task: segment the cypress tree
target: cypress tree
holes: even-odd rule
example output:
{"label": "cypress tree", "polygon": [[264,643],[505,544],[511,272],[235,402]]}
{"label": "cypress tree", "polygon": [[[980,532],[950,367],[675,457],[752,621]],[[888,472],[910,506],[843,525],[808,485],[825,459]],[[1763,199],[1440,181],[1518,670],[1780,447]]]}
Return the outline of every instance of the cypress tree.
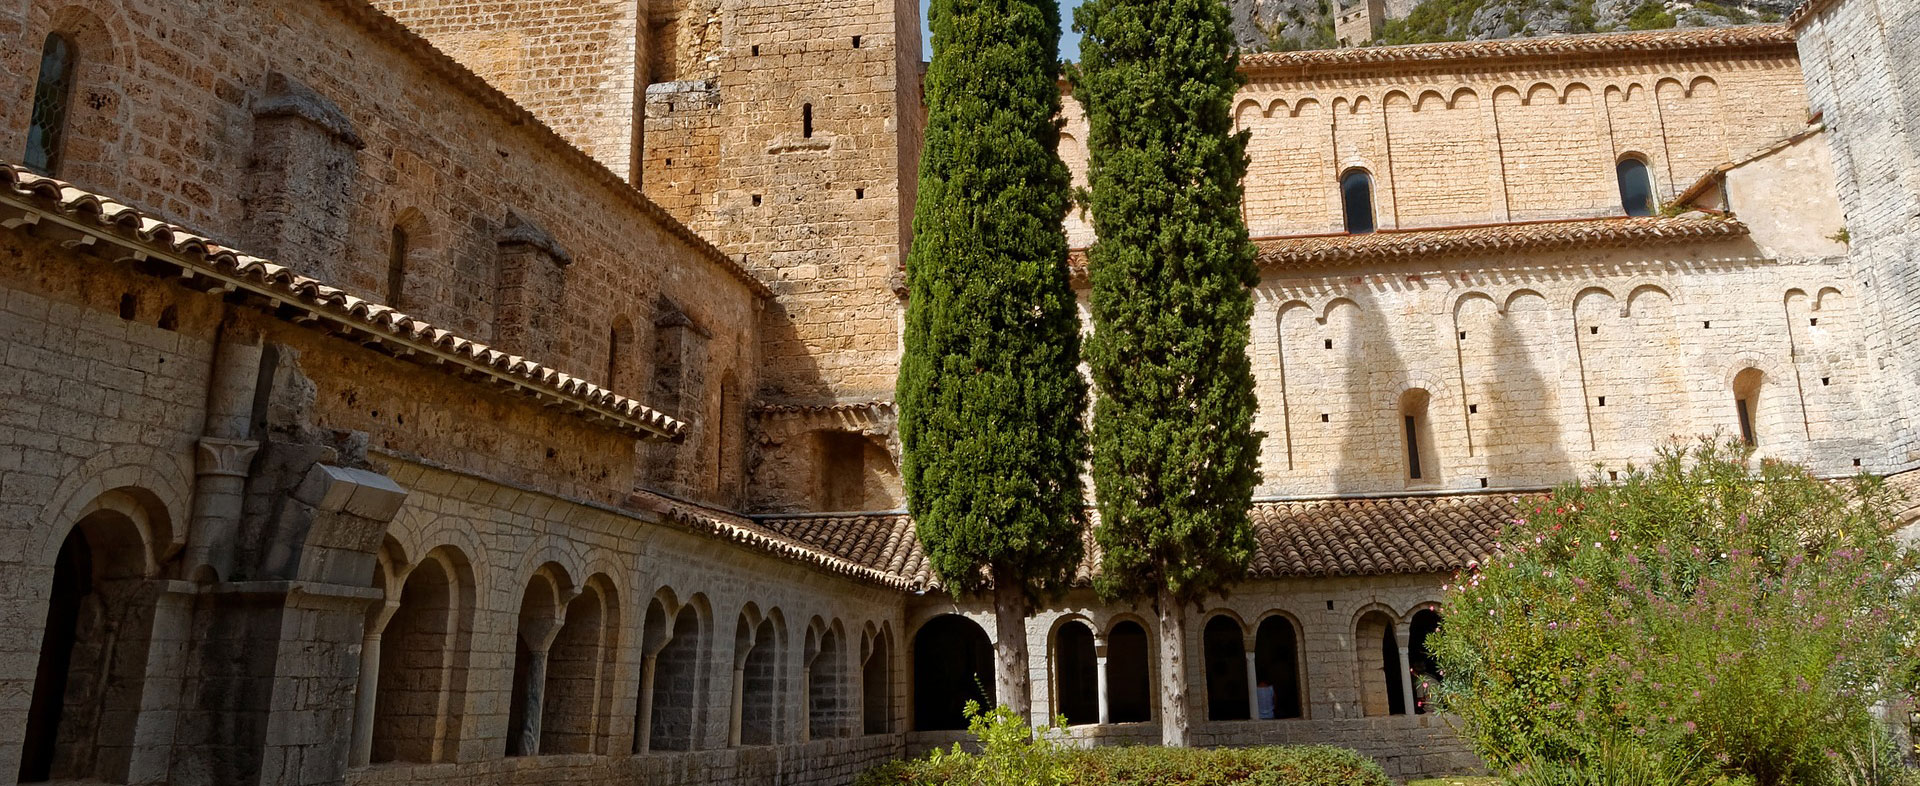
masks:
{"label": "cypress tree", "polygon": [[1256,256],[1241,214],[1247,134],[1234,132],[1230,111],[1240,80],[1229,11],[1221,0],[1090,0],[1076,11],[1076,28],[1085,36],[1072,85],[1089,121],[1090,205],[1098,240],[1088,251],[1093,327],[1086,352],[1095,385],[1091,466],[1101,520],[1095,535],[1103,557],[1097,586],[1110,598],[1151,599],[1159,618],[1160,698],[1164,744],[1183,747],[1189,741],[1184,654],[1186,608],[1243,577],[1254,546],[1249,514],[1261,436],[1251,429],[1256,405],[1247,348]]}
{"label": "cypress tree", "polygon": [[907,274],[910,296],[897,396],[909,506],[933,570],[956,595],[992,593],[997,622],[996,691],[999,701],[1025,718],[1030,709],[1025,624],[1038,597],[1063,588],[1082,558],[1086,514],[1080,474],[1088,452],[1083,420],[1088,390],[1078,368],[1080,349],[1075,298],[1069,281],[1063,220],[1071,202],[1070,173],[1057,155],[1060,121],[1059,59],[1060,15],[1054,0],[934,0],[930,11],[935,53],[924,82],[929,109]]}

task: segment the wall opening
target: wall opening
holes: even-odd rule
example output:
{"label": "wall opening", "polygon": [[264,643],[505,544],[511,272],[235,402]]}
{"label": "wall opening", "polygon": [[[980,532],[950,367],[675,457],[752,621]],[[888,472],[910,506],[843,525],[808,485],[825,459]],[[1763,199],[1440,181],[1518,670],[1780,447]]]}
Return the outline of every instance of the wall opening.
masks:
{"label": "wall opening", "polygon": [[655,658],[650,725],[647,729],[650,751],[689,751],[695,748],[698,708],[704,701],[700,659],[705,651],[700,621],[696,612],[691,606],[682,608],[674,618],[671,637]]}
{"label": "wall opening", "polygon": [[1244,633],[1238,621],[1224,615],[1216,615],[1207,622],[1203,635],[1203,644],[1207,694],[1207,716],[1209,720],[1250,720],[1249,697]]}
{"label": "wall opening", "polygon": [[401,589],[400,605],[383,630],[370,761],[374,763],[397,762],[428,763],[446,760],[454,742],[446,721],[458,709],[452,705],[456,644],[464,594],[452,564],[431,554],[409,573]]}
{"label": "wall opening", "polygon": [[808,703],[808,729],[810,739],[822,739],[843,736],[842,709],[845,696],[844,661],[840,637],[836,631],[827,628],[818,635],[818,649],[810,662],[807,697]]}
{"label": "wall opening", "polygon": [[1304,718],[1303,691],[1298,632],[1289,619],[1276,615],[1262,621],[1256,632],[1256,690],[1259,694],[1258,717],[1262,719]]}
{"label": "wall opening", "polygon": [[22,162],[23,166],[40,174],[53,176],[59,167],[74,83],[76,49],[71,40],[57,32],[49,35],[44,42],[39,70],[32,101],[27,146]]}
{"label": "wall opening", "polygon": [[1056,695],[1056,713],[1066,716],[1069,726],[1098,723],[1098,692],[1096,647],[1093,632],[1084,622],[1074,621],[1062,624],[1055,634],[1054,657],[1054,680]]}
{"label": "wall opening", "polygon": [[1434,442],[1429,414],[1431,398],[1427,391],[1420,389],[1412,389],[1402,393],[1399,404],[1400,424],[1402,432],[1406,478],[1410,481],[1422,481],[1437,480],[1439,476]]}
{"label": "wall opening", "polygon": [[892,714],[890,664],[891,654],[887,636],[884,631],[873,636],[870,650],[862,666],[862,728],[864,735],[883,734],[890,731]]}
{"label": "wall opening", "polygon": [[1429,700],[1442,679],[1436,664],[1427,648],[1427,638],[1440,631],[1441,615],[1436,610],[1422,609],[1412,616],[1409,623],[1409,654],[1408,659],[1414,684],[1415,714],[1426,714],[1430,711]]}
{"label": "wall opening", "polygon": [[509,702],[509,721],[505,755],[511,757],[538,754],[541,731],[539,721],[543,716],[544,667],[560,613],[558,588],[543,571],[530,580],[523,594],[515,637],[515,658]]}
{"label": "wall opening", "polygon": [[1748,368],[1739,372],[1734,379],[1733,388],[1737,421],[1741,438],[1745,444],[1755,447],[1758,443],[1758,421],[1760,398],[1765,379],[1764,373],[1757,369]]}
{"label": "wall opening", "polygon": [[1107,667],[1109,720],[1113,723],[1133,723],[1150,721],[1152,716],[1152,695],[1150,671],[1149,641],[1145,630],[1139,623],[1128,620],[1115,625],[1109,633],[1108,660]]}
{"label": "wall opening", "polygon": [[396,225],[391,228],[385,298],[388,305],[396,309],[402,308],[408,259],[410,249],[408,232],[401,225]]}
{"label": "wall opening", "polygon": [[609,330],[609,345],[604,383],[607,388],[616,392],[631,390],[630,374],[632,362],[630,356],[634,347],[634,338],[632,325],[624,316],[615,320]]}
{"label": "wall opening", "polygon": [[811,139],[814,135],[814,116],[813,105],[809,103],[803,105],[802,120],[802,134],[803,138]]}
{"label": "wall opening", "polygon": [[1365,234],[1374,232],[1376,228],[1373,194],[1373,183],[1370,173],[1362,169],[1352,169],[1342,175],[1340,183],[1343,207],[1345,231],[1350,234]]}
{"label": "wall opening", "polygon": [[1396,622],[1382,611],[1371,611],[1362,617],[1357,624],[1356,646],[1363,712],[1370,717],[1406,714],[1403,691],[1402,671],[1395,632]]}
{"label": "wall opening", "polygon": [[913,729],[917,731],[962,730],[968,728],[963,707],[968,700],[977,701],[985,708],[995,705],[993,655],[990,641],[984,630],[975,622],[959,615],[948,614],[931,619],[915,634],[911,653],[914,682]]}
{"label": "wall opening", "polygon": [[539,751],[543,754],[582,754],[599,752],[598,740],[604,683],[609,679],[611,648],[608,644],[609,597],[597,581],[589,584],[566,607],[565,620],[549,649],[542,703],[542,717]]}
{"label": "wall opening", "polygon": [[1654,190],[1649,167],[1644,160],[1636,156],[1629,156],[1619,160],[1616,165],[1616,174],[1623,211],[1629,216],[1643,217],[1656,215],[1657,210]]}
{"label": "wall opening", "polygon": [[743,690],[740,740],[742,745],[759,746],[774,744],[774,724],[779,713],[778,701],[781,691],[779,680],[780,649],[776,628],[772,620],[763,620],[752,631],[750,649],[743,663]]}

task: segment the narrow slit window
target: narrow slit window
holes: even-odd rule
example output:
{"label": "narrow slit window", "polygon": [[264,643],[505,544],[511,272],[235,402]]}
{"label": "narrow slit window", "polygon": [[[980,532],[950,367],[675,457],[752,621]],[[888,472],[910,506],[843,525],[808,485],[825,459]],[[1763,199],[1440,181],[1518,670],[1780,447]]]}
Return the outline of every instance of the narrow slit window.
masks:
{"label": "narrow slit window", "polygon": [[803,125],[802,131],[803,133],[803,138],[812,138],[814,134],[814,114],[813,107],[810,103],[803,105],[802,117]]}
{"label": "narrow slit window", "polygon": [[1371,176],[1365,170],[1355,169],[1348,172],[1341,177],[1341,188],[1346,232],[1350,234],[1366,234],[1376,231],[1372,188],[1373,184]]}
{"label": "narrow slit window", "polygon": [[1412,415],[1405,415],[1404,420],[1406,438],[1409,478],[1415,480],[1422,479],[1422,471],[1420,459],[1420,447],[1418,437],[1418,423],[1416,417]]}
{"label": "narrow slit window", "polygon": [[1751,399],[1739,397],[1736,401],[1740,431],[1743,442],[1750,446],[1755,444],[1755,436],[1751,408]]}
{"label": "narrow slit window", "polygon": [[1742,441],[1749,446],[1757,445],[1758,417],[1760,412],[1759,401],[1764,385],[1764,374],[1757,369],[1749,368],[1740,372],[1734,379],[1733,387],[1738,425]]}
{"label": "narrow slit window", "polygon": [[395,308],[400,308],[404,292],[407,260],[410,250],[408,231],[396,224],[391,231],[387,277],[387,286],[386,299],[388,304]]}
{"label": "narrow slit window", "polygon": [[1648,167],[1645,161],[1634,157],[1620,159],[1616,166],[1616,172],[1623,209],[1627,216],[1642,217],[1656,215],[1653,185]]}
{"label": "narrow slit window", "polygon": [[27,147],[22,164],[27,168],[52,177],[60,163],[60,155],[68,117],[74,80],[75,49],[67,38],[57,33],[48,36],[44,44],[39,73],[33,97]]}

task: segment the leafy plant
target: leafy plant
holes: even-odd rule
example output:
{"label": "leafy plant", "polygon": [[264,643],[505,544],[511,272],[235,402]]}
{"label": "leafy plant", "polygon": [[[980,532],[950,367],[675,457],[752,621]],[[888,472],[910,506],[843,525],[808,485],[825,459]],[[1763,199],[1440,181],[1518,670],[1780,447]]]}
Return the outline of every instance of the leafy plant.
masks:
{"label": "leafy plant", "polygon": [[1891,538],[1893,494],[1877,479],[1826,482],[1791,464],[1751,461],[1749,449],[1735,443],[1704,441],[1690,449],[1668,448],[1649,468],[1629,468],[1619,483],[1563,487],[1504,527],[1492,556],[1463,573],[1447,589],[1445,630],[1428,641],[1444,674],[1438,700],[1461,719],[1463,734],[1485,759],[1502,769],[1583,784],[1581,772],[1610,772],[1624,761],[1698,762],[1687,783],[1721,775],[1749,778],[1756,784],[1829,783],[1860,774],[1848,752],[1865,749],[1882,732],[1872,707],[1910,687],[1915,663],[1916,558]]}

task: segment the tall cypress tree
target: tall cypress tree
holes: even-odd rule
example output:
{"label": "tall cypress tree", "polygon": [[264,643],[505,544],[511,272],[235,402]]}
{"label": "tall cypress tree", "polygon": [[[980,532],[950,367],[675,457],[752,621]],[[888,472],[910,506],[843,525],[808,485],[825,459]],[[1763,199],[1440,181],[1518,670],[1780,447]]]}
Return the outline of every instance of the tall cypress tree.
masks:
{"label": "tall cypress tree", "polygon": [[1241,214],[1247,134],[1234,132],[1230,111],[1240,79],[1229,10],[1221,0],[1090,0],[1076,11],[1076,28],[1085,36],[1072,85],[1089,121],[1091,210],[1099,239],[1088,251],[1093,326],[1086,356],[1094,378],[1093,474],[1101,523],[1095,535],[1103,556],[1098,587],[1110,597],[1152,600],[1159,618],[1160,698],[1164,744],[1183,747],[1188,741],[1185,650],[1186,608],[1243,577],[1254,546],[1248,510],[1257,476],[1260,435],[1251,429],[1256,404],[1247,349],[1256,257]]}
{"label": "tall cypress tree", "polygon": [[1080,474],[1088,453],[1083,421],[1088,390],[1078,368],[1080,345],[1063,222],[1071,200],[1070,173],[1057,155],[1061,103],[1058,50],[1060,15],[1054,0],[934,0],[931,9],[934,55],[924,82],[929,109],[907,274],[910,293],[898,395],[907,497],[932,569],[956,595],[992,592],[997,621],[996,690],[1000,702],[1025,717],[1030,703],[1024,626],[1038,597],[1064,587],[1081,558],[1086,515]]}

